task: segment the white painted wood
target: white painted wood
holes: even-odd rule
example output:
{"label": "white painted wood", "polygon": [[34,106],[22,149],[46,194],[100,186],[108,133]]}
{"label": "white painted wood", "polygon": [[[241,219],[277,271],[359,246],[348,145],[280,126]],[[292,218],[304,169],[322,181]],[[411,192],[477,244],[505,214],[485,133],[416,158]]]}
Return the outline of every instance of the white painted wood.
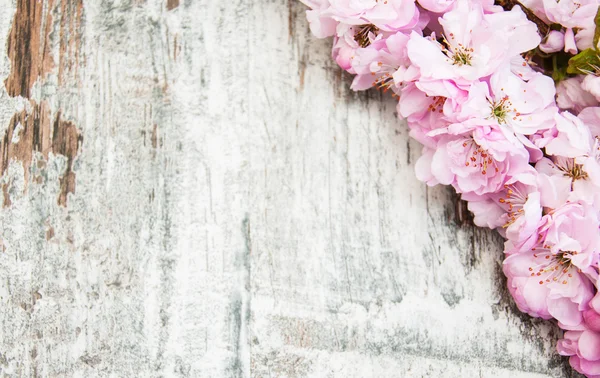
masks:
{"label": "white painted wood", "polygon": [[[0,211],[1,237],[5,250],[0,256],[0,365],[3,376],[36,377],[558,377],[573,374],[554,350],[559,331],[554,326],[519,314],[503,286],[501,240],[491,232],[455,224],[455,199],[446,188],[428,189],[415,179],[413,169],[421,147],[409,139],[405,124],[396,118],[394,100],[377,92],[351,94],[348,79],[330,60],[330,42],[310,36],[302,5],[293,0],[182,0],[178,7],[167,11],[167,0],[86,0],[80,29],[81,47],[78,69],[62,84],[58,81],[61,9],[55,9],[50,43],[56,66],[45,80],[40,79],[33,89],[32,99],[43,101],[77,126],[84,140],[75,161],[76,187],[65,207],[58,206],[59,178],[65,167],[65,157],[50,153],[46,167],[38,169],[42,181],[26,183],[21,162],[13,161],[2,180],[9,185],[11,205]],[[3,87],[0,100],[0,126],[5,133],[12,115],[26,106],[27,99],[10,97]],[[0,46],[6,45],[17,1],[0,0]],[[1,54],[0,76],[6,78],[11,70],[5,48]]]}

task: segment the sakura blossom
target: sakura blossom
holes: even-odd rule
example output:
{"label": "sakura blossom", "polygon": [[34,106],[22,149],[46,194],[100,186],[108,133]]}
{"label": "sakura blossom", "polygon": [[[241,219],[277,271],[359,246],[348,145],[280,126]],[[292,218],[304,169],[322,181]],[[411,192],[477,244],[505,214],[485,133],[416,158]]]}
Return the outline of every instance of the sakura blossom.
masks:
{"label": "sakura blossom", "polygon": [[542,243],[528,251],[509,255],[504,262],[504,271],[508,280],[508,287],[520,310],[532,316],[547,319],[555,318],[562,324],[572,327],[578,326],[583,320],[582,311],[589,309],[589,301],[594,297],[593,284],[586,274],[573,264],[572,259],[577,254],[571,251],[561,251],[554,253],[547,246]]}

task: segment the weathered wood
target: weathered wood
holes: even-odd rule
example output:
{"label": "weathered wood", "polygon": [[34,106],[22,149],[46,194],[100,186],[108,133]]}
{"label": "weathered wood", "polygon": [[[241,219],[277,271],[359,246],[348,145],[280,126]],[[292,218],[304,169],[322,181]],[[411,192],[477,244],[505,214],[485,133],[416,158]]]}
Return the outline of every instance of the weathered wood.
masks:
{"label": "weathered wood", "polygon": [[553,325],[519,314],[506,291],[501,269],[501,240],[494,233],[470,227],[456,209],[456,197],[445,188],[428,189],[414,178],[413,168],[421,147],[409,138],[405,124],[396,119],[394,101],[376,91],[354,94],[348,90],[349,80],[330,60],[330,41],[313,39],[304,20],[304,7],[294,0],[175,1],[169,0],[17,0],[0,0],[1,77],[0,116],[3,208],[0,212],[2,252],[0,256],[0,367],[4,376],[83,377],[221,377],[225,376],[446,377],[555,377],[573,374],[553,349],[560,332]]}

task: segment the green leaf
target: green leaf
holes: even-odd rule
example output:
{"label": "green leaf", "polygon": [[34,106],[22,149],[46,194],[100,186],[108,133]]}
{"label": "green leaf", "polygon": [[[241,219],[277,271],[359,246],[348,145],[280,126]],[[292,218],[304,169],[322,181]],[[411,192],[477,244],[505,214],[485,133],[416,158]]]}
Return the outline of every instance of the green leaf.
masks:
{"label": "green leaf", "polygon": [[598,49],[598,43],[600,39],[600,6],[599,6],[594,20],[595,22],[595,31],[593,41],[593,47],[594,49]]}
{"label": "green leaf", "polygon": [[596,67],[600,67],[600,53],[594,49],[590,48],[585,50],[574,56],[569,60],[567,69],[567,73],[572,74],[587,74],[591,71],[596,71]]}

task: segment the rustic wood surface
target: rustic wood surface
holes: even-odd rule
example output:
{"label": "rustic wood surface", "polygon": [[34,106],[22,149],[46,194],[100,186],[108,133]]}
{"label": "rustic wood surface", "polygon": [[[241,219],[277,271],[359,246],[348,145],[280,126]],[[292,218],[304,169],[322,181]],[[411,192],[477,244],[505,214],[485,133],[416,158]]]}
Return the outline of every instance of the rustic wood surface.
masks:
{"label": "rustic wood surface", "polygon": [[413,169],[421,147],[409,139],[405,124],[396,118],[394,100],[376,91],[354,94],[348,89],[349,79],[330,61],[330,41],[312,38],[304,17],[304,7],[295,0],[0,0],[0,76],[4,84],[0,91],[0,153],[2,209],[0,213],[0,368],[3,376],[30,377],[552,377],[575,376],[554,350],[560,332],[553,325],[520,315],[507,294],[501,270],[502,242],[494,233],[470,227],[455,197],[447,188],[427,188],[415,179]]}

